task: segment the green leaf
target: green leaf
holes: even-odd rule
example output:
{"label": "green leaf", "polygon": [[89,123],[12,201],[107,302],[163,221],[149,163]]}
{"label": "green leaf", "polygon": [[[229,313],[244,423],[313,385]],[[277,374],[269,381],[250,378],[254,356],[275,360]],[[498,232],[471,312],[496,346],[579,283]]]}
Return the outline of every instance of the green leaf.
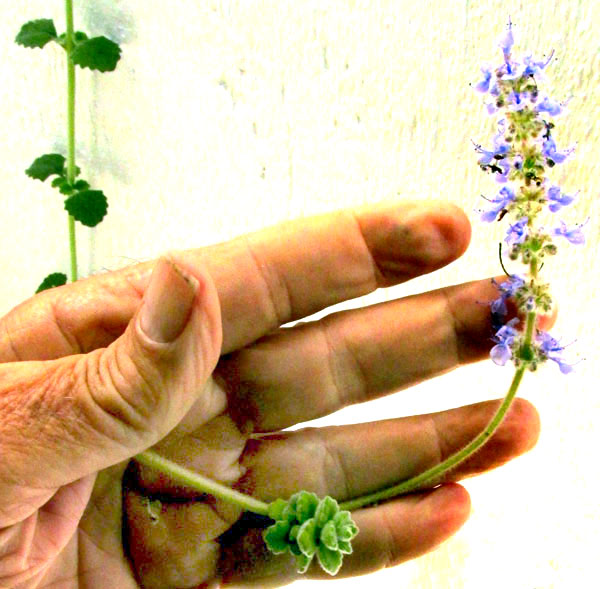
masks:
{"label": "green leaf", "polygon": [[302,574],[306,572],[312,560],[312,557],[309,557],[304,554],[296,555],[297,572]]}
{"label": "green leaf", "polygon": [[325,498],[321,499],[314,516],[318,527],[321,528],[331,519],[339,512],[339,507],[337,501],[330,496],[326,496]]}
{"label": "green leaf", "polygon": [[84,190],[77,193],[65,200],[65,208],[76,220],[89,227],[93,227],[100,223],[106,214],[108,208],[107,199],[101,190]]}
{"label": "green leaf", "polygon": [[358,528],[352,519],[349,511],[340,511],[334,518],[333,520],[335,524],[338,537],[338,540],[345,541],[349,541],[358,534]]}
{"label": "green leaf", "polygon": [[321,531],[320,538],[320,542],[324,545],[331,550],[337,550],[338,546],[338,540],[335,526],[334,522],[330,519],[325,525]]}
{"label": "green leaf", "polygon": [[338,550],[343,554],[351,554],[353,551],[350,541],[338,540]]}
{"label": "green leaf", "polygon": [[289,522],[278,521],[267,528],[264,534],[264,540],[271,552],[275,554],[281,554],[286,552],[289,548],[288,535],[290,528]]}
{"label": "green leaf", "polygon": [[52,19],[39,19],[30,21],[23,25],[20,31],[15,38],[16,43],[25,47],[34,48],[42,48],[50,41],[56,39],[57,35],[55,27]]}
{"label": "green leaf", "polygon": [[37,293],[59,286],[66,284],[67,280],[67,276],[63,273],[52,273],[47,276],[39,286],[35,292]]}
{"label": "green leaf", "polygon": [[73,186],[67,182],[63,182],[59,187],[59,192],[65,195],[69,195],[73,194],[74,190]]}
{"label": "green leaf", "polygon": [[47,154],[37,158],[25,172],[30,178],[37,179],[44,181],[50,176],[56,174],[56,175],[63,176],[65,172],[65,157],[60,154]]}
{"label": "green leaf", "polygon": [[332,576],[337,574],[342,565],[343,555],[339,550],[331,550],[324,545],[319,545],[317,552],[318,560],[322,568]]}
{"label": "green leaf", "polygon": [[84,180],[77,180],[73,186],[76,190],[84,190],[89,188],[90,184]]}
{"label": "green leaf", "polygon": [[315,520],[312,518],[303,523],[299,531],[297,538],[297,544],[302,553],[311,558],[315,554],[317,547],[317,529]]}
{"label": "green leaf", "polygon": [[118,45],[104,36],[99,36],[82,42],[76,45],[71,54],[72,62],[81,67],[104,72],[114,70],[120,58],[121,50]]}
{"label": "green leaf", "polygon": [[287,506],[288,502],[281,498],[279,498],[269,504],[268,509],[268,516],[275,520],[281,519],[282,514],[285,507]]}
{"label": "green leaf", "polygon": [[297,499],[295,508],[297,520],[300,522],[304,522],[308,519],[313,517],[320,500],[316,494],[303,491]]}

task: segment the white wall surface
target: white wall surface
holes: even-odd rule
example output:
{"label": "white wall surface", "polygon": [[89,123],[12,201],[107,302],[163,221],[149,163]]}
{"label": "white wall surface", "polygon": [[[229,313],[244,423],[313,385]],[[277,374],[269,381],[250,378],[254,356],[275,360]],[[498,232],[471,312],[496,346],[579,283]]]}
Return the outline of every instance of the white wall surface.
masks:
{"label": "white wall surface", "polygon": [[[500,273],[496,251],[502,229],[479,223],[474,208],[481,205],[478,195],[494,193],[494,181],[479,170],[471,140],[490,146],[495,127],[484,111],[482,98],[467,85],[479,81],[481,62],[502,59],[495,43],[510,15],[516,26],[516,54],[530,51],[540,58],[554,47],[556,59],[547,70],[549,95],[561,100],[574,96],[553,133],[559,148],[579,142],[575,159],[554,169],[551,177],[569,193],[581,190],[579,202],[569,211],[573,223],[589,217],[586,248],[564,247],[545,270],[561,309],[554,333],[577,341],[572,348],[586,358],[573,375],[562,376],[553,364],[526,378],[520,393],[539,407],[543,431],[535,450],[500,469],[463,484],[472,495],[473,513],[459,533],[433,553],[370,577],[333,581],[331,587],[350,588],[373,582],[376,586],[418,589],[532,589],[597,587],[599,450],[598,343],[600,332],[597,312],[599,163],[600,5],[596,0],[491,0],[487,1],[339,0],[219,0],[172,2],[145,0],[76,0],[75,27],[113,38],[123,46],[123,56],[116,71],[105,75],[77,69],[77,157],[84,176],[109,196],[109,215],[95,230],[78,226],[81,274],[86,275],[152,258],[168,250],[204,246],[288,219],[386,199],[443,197],[465,208],[473,222],[472,246],[464,256],[447,268],[406,285],[380,291],[341,307],[349,308]],[[30,295],[48,272],[68,269],[67,221],[58,193],[22,173],[39,154],[65,149],[65,64],[60,47],[26,51],[12,42],[22,23],[34,18],[52,18],[64,30],[63,1],[0,2],[0,120],[2,125],[0,246],[1,250],[0,315]],[[319,422],[348,423],[438,410],[503,396],[512,372],[488,361],[450,374],[381,401],[343,411]],[[296,582],[298,589],[315,586],[317,582]]]}

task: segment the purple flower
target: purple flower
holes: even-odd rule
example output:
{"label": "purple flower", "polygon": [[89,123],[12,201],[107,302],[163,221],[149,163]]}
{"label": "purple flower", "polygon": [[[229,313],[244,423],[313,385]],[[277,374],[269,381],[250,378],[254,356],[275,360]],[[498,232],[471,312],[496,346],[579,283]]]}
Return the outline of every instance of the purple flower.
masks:
{"label": "purple flower", "polygon": [[522,97],[522,93],[518,93],[512,90],[507,97],[507,101],[510,107],[511,112],[524,110],[522,109],[526,107],[526,102]]}
{"label": "purple flower", "polygon": [[544,141],[543,145],[542,154],[556,163],[562,163],[575,149],[574,147],[569,150],[562,152],[556,151],[556,145],[553,139],[550,137]]}
{"label": "purple flower", "polygon": [[508,62],[513,44],[514,44],[514,39],[512,31],[512,23],[509,16],[508,31],[503,34],[500,38],[498,42],[499,47],[502,49],[504,56],[505,62]]}
{"label": "purple flower", "polygon": [[508,277],[508,279],[501,283],[499,283],[494,279],[492,279],[492,283],[496,286],[501,293],[499,297],[490,303],[492,326],[495,331],[501,328],[504,324],[504,320],[508,312],[506,302],[508,299],[516,294],[517,290],[523,286],[525,282],[524,278],[519,275],[515,274]]}
{"label": "purple flower", "polygon": [[561,373],[566,374],[570,373],[573,370],[572,365],[567,364],[561,357],[562,352],[566,346],[560,346],[559,342],[548,333],[543,331],[538,331],[536,337],[536,341],[539,342],[539,350],[543,356],[543,357],[551,360],[557,363],[560,369]]}
{"label": "purple flower", "polygon": [[555,116],[559,115],[563,111],[564,105],[559,104],[561,103],[551,101],[548,96],[545,96],[543,100],[536,105],[536,112],[548,112],[551,116]]}
{"label": "purple flower", "polygon": [[496,155],[505,155],[511,150],[511,146],[504,138],[504,126],[505,122],[503,118],[499,123],[500,129],[493,139],[493,150],[491,151],[484,150],[480,145],[475,145],[475,150],[485,155],[477,161],[480,165],[485,164],[489,164]]}
{"label": "purple flower", "polygon": [[515,192],[508,186],[504,186],[499,192],[493,200],[489,201],[492,206],[489,210],[482,213],[481,220],[485,222],[491,222],[495,220],[498,214],[510,204],[515,198]]}
{"label": "purple flower", "polygon": [[522,73],[523,76],[536,75],[543,75],[542,70],[547,66],[551,59],[554,53],[554,50],[552,50],[551,54],[545,62],[536,62],[532,61],[532,57],[530,54],[524,57],[525,68]]}
{"label": "purple flower", "polygon": [[549,207],[551,212],[556,212],[561,209],[561,208],[570,204],[573,202],[576,195],[570,196],[560,191],[560,187],[554,184],[548,191],[548,200],[551,201]]}
{"label": "purple flower", "polygon": [[551,233],[555,236],[562,236],[566,238],[570,243],[577,245],[585,243],[585,237],[582,228],[589,220],[589,217],[583,224],[575,225],[572,229],[568,229],[564,221],[560,220],[561,226],[553,229]]}
{"label": "purple flower", "polygon": [[528,217],[523,217],[517,221],[517,223],[509,225],[505,242],[509,244],[515,244],[522,243],[527,237],[527,229]]}
{"label": "purple flower", "polygon": [[490,83],[492,76],[492,68],[487,63],[480,69],[484,75],[484,79],[480,82],[475,85],[474,89],[479,92],[486,93],[488,92]]}
{"label": "purple flower", "polygon": [[515,317],[497,331],[493,339],[497,344],[490,350],[490,356],[494,363],[498,365],[505,365],[507,361],[513,357],[512,348],[515,338],[520,334],[514,327],[519,321],[519,319]]}

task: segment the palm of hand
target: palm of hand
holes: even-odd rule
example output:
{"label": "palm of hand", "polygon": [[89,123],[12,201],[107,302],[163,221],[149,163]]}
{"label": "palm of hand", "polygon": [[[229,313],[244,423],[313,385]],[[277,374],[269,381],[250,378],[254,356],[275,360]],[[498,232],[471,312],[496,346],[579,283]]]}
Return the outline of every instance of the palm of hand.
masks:
{"label": "palm of hand", "polygon": [[[466,284],[366,308],[335,314],[316,322],[281,329],[280,325],[382,286],[390,286],[447,264],[466,247],[465,239],[457,237],[465,222],[454,208],[444,213],[439,204],[420,212],[421,204],[370,211],[297,225],[282,236],[280,231],[267,232],[250,247],[248,240],[187,254],[188,265],[206,262],[218,288],[223,322],[223,352],[213,376],[194,392],[198,400],[182,420],[156,447],[159,453],[266,501],[288,496],[301,488],[345,500],[403,480],[444,459],[481,431],[494,411],[494,402],[428,415],[341,427],[282,432],[284,428],[336,411],[346,405],[373,399],[484,356],[489,348],[487,310],[480,302],[496,296],[488,281]],[[294,577],[293,559],[267,556],[259,523],[240,518],[240,510],[196,494],[144,468],[127,469],[127,460],[58,489],[44,489],[46,500],[30,520],[0,531],[26,554],[26,562],[40,566],[41,587],[60,579],[67,586],[105,586],[107,580],[121,589],[132,587],[183,587],[258,581],[261,587],[282,584]],[[20,307],[0,325],[8,336],[0,341],[0,361],[56,358],[109,346],[122,334],[139,304],[151,263],[70,286],[72,301],[51,292]],[[353,514],[361,531],[354,543],[355,553],[346,559],[341,574],[361,574],[398,563],[428,551],[456,531],[468,517],[470,499],[462,487],[450,483],[434,490],[408,496]],[[485,449],[452,473],[451,481],[493,468],[534,445],[538,426],[535,410],[525,402],[515,404],[505,422]],[[434,257],[422,232],[427,223],[445,227],[447,251]],[[35,316],[44,339],[43,349],[18,326]],[[26,534],[38,525],[35,545]],[[362,236],[351,239],[359,218]],[[53,547],[62,544],[69,539],[58,557]],[[309,575],[321,579],[321,572],[310,569]]]}

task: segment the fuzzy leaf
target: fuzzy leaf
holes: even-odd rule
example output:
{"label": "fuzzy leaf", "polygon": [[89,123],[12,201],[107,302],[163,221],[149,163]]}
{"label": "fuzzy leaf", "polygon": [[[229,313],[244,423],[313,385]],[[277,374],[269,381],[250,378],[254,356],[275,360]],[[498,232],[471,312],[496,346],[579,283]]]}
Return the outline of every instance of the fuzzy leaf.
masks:
{"label": "fuzzy leaf", "polygon": [[278,499],[270,503],[268,507],[268,516],[272,519],[277,520],[281,519],[282,514],[285,507],[287,506],[288,502],[282,498],[278,498]]}
{"label": "fuzzy leaf", "polygon": [[311,558],[315,554],[317,547],[317,529],[315,520],[312,518],[303,523],[299,531],[297,538],[297,543],[302,553]]}
{"label": "fuzzy leaf", "polygon": [[104,36],[101,36],[86,40],[76,45],[71,54],[73,63],[83,68],[87,68],[104,72],[114,70],[120,58],[121,50],[118,45]]}
{"label": "fuzzy leaf", "polygon": [[343,555],[339,550],[331,550],[322,544],[318,546],[317,554],[318,560],[322,568],[332,576],[337,574],[342,565]]}
{"label": "fuzzy leaf", "polygon": [[352,554],[353,550],[350,541],[338,540],[338,550],[343,554]]}
{"label": "fuzzy leaf", "polygon": [[40,19],[31,21],[23,25],[20,31],[15,38],[16,43],[25,47],[32,48],[42,48],[50,41],[56,39],[57,33],[52,19]]}
{"label": "fuzzy leaf", "polygon": [[336,500],[329,496],[327,496],[321,500],[317,508],[314,516],[318,527],[321,528],[331,519],[333,519],[336,514],[339,510],[338,504]]}
{"label": "fuzzy leaf", "polygon": [[320,538],[320,542],[324,545],[331,550],[337,550],[338,546],[338,540],[335,526],[334,522],[330,519],[325,525],[321,531]]}
{"label": "fuzzy leaf", "polygon": [[312,557],[309,557],[304,554],[296,555],[297,572],[302,574],[306,572],[312,560]]}
{"label": "fuzzy leaf", "polygon": [[106,214],[108,208],[107,199],[101,190],[84,190],[77,193],[65,200],[65,208],[76,220],[89,227],[93,227],[100,223]]}
{"label": "fuzzy leaf", "polygon": [[50,176],[55,174],[60,176],[64,176],[65,157],[60,154],[46,154],[37,158],[25,172],[30,178],[37,179],[44,181]]}
{"label": "fuzzy leaf", "polygon": [[264,539],[269,549],[275,554],[281,554],[286,552],[289,547],[288,538],[288,534],[290,530],[290,526],[289,523],[282,521],[278,521],[266,529],[264,536]]}
{"label": "fuzzy leaf", "polygon": [[313,517],[319,502],[319,500],[316,494],[307,492],[301,492],[300,496],[297,499],[295,507],[296,512],[296,516],[299,522],[304,522],[308,519]]}
{"label": "fuzzy leaf", "polygon": [[43,291],[59,286],[66,284],[67,280],[67,276],[63,273],[52,273],[47,276],[39,286],[35,292],[36,294]]}

